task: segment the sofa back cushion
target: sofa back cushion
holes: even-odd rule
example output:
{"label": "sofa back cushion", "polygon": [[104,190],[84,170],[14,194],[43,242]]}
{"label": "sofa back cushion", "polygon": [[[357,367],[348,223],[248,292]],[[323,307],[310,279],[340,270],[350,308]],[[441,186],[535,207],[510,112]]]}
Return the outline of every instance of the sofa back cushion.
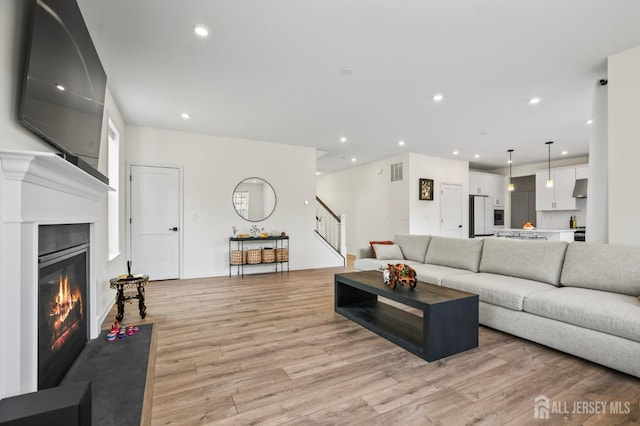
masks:
{"label": "sofa back cushion", "polygon": [[559,286],[563,263],[568,243],[563,241],[530,241],[496,238],[487,238],[484,243],[479,271],[484,272],[506,275],[538,281]]}
{"label": "sofa back cushion", "polygon": [[561,280],[561,284],[565,286],[592,289],[634,296],[640,296],[640,247],[591,243],[571,243],[567,250]]}
{"label": "sofa back cushion", "polygon": [[424,263],[445,266],[478,272],[484,239],[468,239],[452,238],[433,236],[429,244]]}
{"label": "sofa back cushion", "polygon": [[423,263],[431,239],[431,235],[398,234],[394,236],[393,242],[400,246],[405,259]]}

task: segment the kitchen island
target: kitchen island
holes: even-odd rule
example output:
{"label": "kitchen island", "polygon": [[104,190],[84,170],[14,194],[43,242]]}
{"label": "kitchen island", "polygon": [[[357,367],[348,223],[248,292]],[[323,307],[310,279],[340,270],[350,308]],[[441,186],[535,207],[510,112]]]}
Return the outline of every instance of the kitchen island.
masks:
{"label": "kitchen island", "polygon": [[514,238],[528,240],[532,240],[539,239],[551,241],[561,241],[574,242],[574,233],[577,229],[539,229],[535,228],[530,230],[521,228],[511,228],[507,229],[496,230],[496,237]]}

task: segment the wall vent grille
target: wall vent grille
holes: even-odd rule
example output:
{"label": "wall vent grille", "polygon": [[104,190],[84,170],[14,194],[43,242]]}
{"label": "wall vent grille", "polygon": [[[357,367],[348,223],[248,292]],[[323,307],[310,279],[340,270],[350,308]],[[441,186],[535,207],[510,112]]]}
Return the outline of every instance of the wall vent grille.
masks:
{"label": "wall vent grille", "polygon": [[402,162],[398,163],[391,164],[390,169],[390,181],[393,182],[402,181],[403,179],[403,163]]}

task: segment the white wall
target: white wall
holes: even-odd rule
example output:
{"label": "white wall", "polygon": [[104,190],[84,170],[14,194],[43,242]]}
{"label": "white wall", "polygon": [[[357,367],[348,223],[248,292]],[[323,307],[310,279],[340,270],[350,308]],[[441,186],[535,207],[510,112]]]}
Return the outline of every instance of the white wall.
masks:
{"label": "white wall", "polygon": [[640,205],[640,191],[635,189],[640,181],[640,169],[638,165],[640,154],[640,47],[611,56],[608,60],[608,114],[609,118],[608,135],[608,154],[609,158],[608,179],[609,208],[608,215],[609,243],[618,244],[640,245],[640,228],[632,225],[637,222]]}
{"label": "white wall", "polygon": [[[463,201],[463,236],[468,236],[468,192],[469,178],[467,161],[448,159],[415,154],[410,154],[410,169],[408,195],[409,199],[410,217],[409,232],[413,234],[421,234],[440,235],[440,230],[441,208],[440,186],[443,183],[462,185]],[[434,201],[419,200],[419,178],[434,179]]]}
{"label": "white wall", "polygon": [[[232,202],[232,193],[237,184],[248,177],[259,177],[269,182],[276,192],[276,207],[274,213],[266,220],[256,224],[269,232],[276,230],[286,232],[290,237],[290,269],[303,269],[343,265],[341,261],[315,236],[315,149],[277,144],[132,126],[126,128],[127,140],[125,156],[128,162],[136,163],[183,166],[184,171],[183,194],[184,210],[183,214],[184,266],[181,276],[185,278],[228,275],[228,240],[232,233],[232,226],[237,226],[240,232],[247,232],[254,223],[244,220],[235,212]],[[245,273],[271,271],[272,265],[245,266]]]}
{"label": "white wall", "polygon": [[[356,254],[358,248],[367,246],[371,240],[389,240],[397,233],[409,233],[409,211],[407,179],[408,177],[409,155],[407,154],[366,164],[334,173],[317,177],[317,196],[338,215],[346,214],[346,244],[348,254]],[[404,180],[400,182],[390,182],[390,164],[403,163]]]}
{"label": "white wall", "polygon": [[[317,177],[317,194],[335,213],[347,215],[347,250],[349,254],[357,254],[357,249],[368,246],[370,240],[391,240],[396,233],[415,233],[440,235],[440,212],[439,191],[441,183],[460,183],[463,187],[464,195],[468,194],[468,163],[464,161],[444,159],[410,153],[370,163],[357,167]],[[434,179],[435,201],[418,201],[418,181],[419,177]],[[390,165],[399,162],[403,162],[403,182],[390,182]],[[468,215],[468,203],[463,202],[463,217],[466,223]]]}
{"label": "white wall", "polygon": [[594,82],[594,87],[591,117],[593,121],[591,128],[589,150],[590,155],[589,168],[589,175],[598,178],[589,180],[588,191],[588,201],[586,211],[586,226],[588,230],[586,237],[586,242],[608,243],[608,225],[608,166],[608,85],[602,85],[598,82]]}

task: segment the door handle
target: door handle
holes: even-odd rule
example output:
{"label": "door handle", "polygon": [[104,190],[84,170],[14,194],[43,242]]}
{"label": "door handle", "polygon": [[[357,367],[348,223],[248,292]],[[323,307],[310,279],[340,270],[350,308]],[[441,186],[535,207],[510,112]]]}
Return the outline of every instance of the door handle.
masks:
{"label": "door handle", "polygon": [[464,227],[462,225],[458,225],[459,229],[460,228]]}
{"label": "door handle", "polygon": [[172,227],[174,228],[169,228],[170,232],[171,231],[177,232],[178,231],[178,227]]}

